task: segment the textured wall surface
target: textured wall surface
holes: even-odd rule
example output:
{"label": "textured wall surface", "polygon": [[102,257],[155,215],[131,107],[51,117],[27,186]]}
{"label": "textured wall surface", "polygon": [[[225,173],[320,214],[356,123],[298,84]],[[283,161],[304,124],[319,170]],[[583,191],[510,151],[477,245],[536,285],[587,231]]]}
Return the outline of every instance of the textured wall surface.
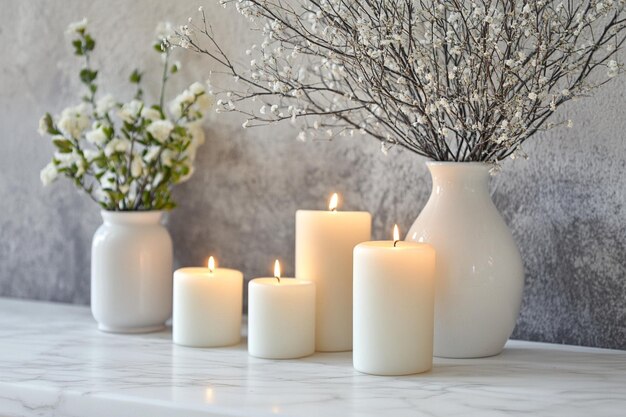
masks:
{"label": "textured wall surface", "polygon": [[[102,70],[102,88],[125,100],[133,94],[124,85],[127,76],[136,65],[148,71],[146,90],[156,91],[159,59],[149,47],[157,21],[168,19],[179,24],[196,11],[199,2],[159,0],[113,1],[83,1],[0,0],[0,38],[4,47],[0,69],[0,295],[88,304],[91,237],[101,221],[98,208],[64,181],[42,189],[38,172],[50,158],[52,146],[35,132],[40,115],[47,111],[56,112],[78,101],[77,64],[63,35],[66,24],[87,15],[98,43],[96,63]],[[494,200],[512,229],[525,261],[526,281],[523,305],[514,338],[626,349],[626,140],[626,78],[621,78],[585,102],[577,102],[564,109],[563,116],[573,119],[576,127],[538,135],[526,149],[531,159],[506,163],[503,173],[494,179]],[[199,153],[196,176],[175,191],[180,207],[170,215],[168,227],[174,239],[176,265],[199,265],[212,253],[218,256],[222,265],[242,268],[247,278],[268,274],[275,256],[282,259],[287,274],[293,272],[294,215],[296,208],[323,209],[330,191],[342,192],[346,209],[363,209],[373,212],[375,238],[387,237],[395,221],[406,231],[427,200],[431,182],[421,158],[395,148],[385,157],[373,139],[362,137],[326,142],[302,143],[295,141],[296,132],[289,126],[242,131],[240,117],[213,117],[207,124],[207,142]],[[203,5],[214,18],[214,28],[230,53],[240,54],[253,36],[244,30],[245,22],[231,11],[222,9],[211,0]],[[196,79],[204,81],[212,67],[201,57],[182,53],[183,72],[170,88],[172,94]]]}

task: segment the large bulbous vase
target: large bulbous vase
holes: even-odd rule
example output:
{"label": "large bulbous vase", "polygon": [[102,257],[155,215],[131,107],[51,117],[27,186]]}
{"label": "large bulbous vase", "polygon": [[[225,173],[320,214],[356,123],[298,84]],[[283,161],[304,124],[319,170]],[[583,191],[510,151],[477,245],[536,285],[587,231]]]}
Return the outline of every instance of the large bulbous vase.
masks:
{"label": "large bulbous vase", "polygon": [[435,310],[434,355],[439,357],[460,358],[471,358],[491,356],[500,353],[514,328],[519,311],[523,292],[524,274],[521,256],[511,233],[491,199],[489,189],[490,165],[482,163],[428,162],[433,187],[429,200],[407,234],[407,240],[430,243],[436,249],[437,267]]}

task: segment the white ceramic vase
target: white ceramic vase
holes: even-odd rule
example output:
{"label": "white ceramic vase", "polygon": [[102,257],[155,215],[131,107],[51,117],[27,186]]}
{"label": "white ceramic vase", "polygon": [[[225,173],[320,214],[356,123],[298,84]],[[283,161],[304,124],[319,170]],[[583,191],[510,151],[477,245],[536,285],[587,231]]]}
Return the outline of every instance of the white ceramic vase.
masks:
{"label": "white ceramic vase", "polygon": [[157,211],[135,212],[124,212],[102,211],[103,223],[93,236],[91,267],[91,310],[100,330],[109,332],[128,333],[139,333],[161,330],[171,315],[172,307],[172,242],[168,231],[161,223],[163,212]]}
{"label": "white ceramic vase", "polygon": [[471,358],[495,355],[501,352],[515,325],[521,303],[524,275],[522,260],[511,233],[492,201],[489,190],[490,165],[481,163],[427,162],[433,184],[432,193],[426,205],[407,234],[407,240],[430,243],[436,248],[437,279],[435,301],[434,355],[439,357],[462,358]]}

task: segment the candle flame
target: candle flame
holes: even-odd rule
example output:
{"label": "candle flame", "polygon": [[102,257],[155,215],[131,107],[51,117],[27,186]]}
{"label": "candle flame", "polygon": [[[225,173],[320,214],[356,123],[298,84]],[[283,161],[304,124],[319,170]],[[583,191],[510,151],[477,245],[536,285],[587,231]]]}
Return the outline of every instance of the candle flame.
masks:
{"label": "candle flame", "polygon": [[330,211],[336,211],[338,206],[338,201],[339,197],[337,193],[333,193],[329,201],[329,206],[328,206]]}
{"label": "candle flame", "polygon": [[396,224],[394,224],[393,232],[394,248],[400,239],[400,235],[398,225]]}
{"label": "candle flame", "polygon": [[394,224],[393,233],[393,239],[394,241],[398,241],[400,240],[400,236],[399,229],[397,224]]}
{"label": "candle flame", "polygon": [[215,269],[215,260],[213,256],[210,256],[209,260],[208,261],[208,268],[210,273],[213,273]]}
{"label": "candle flame", "polygon": [[280,264],[278,260],[279,259],[276,259],[274,265],[274,276],[278,281],[280,284],[281,271]]}

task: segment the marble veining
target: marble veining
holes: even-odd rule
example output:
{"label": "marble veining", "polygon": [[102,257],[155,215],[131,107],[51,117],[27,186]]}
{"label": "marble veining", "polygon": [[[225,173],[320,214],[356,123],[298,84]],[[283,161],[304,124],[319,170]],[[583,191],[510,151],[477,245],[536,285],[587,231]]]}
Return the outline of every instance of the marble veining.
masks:
{"label": "marble veining", "polygon": [[530,415],[553,416],[620,416],[626,409],[626,352],[509,340],[505,352],[495,357],[472,360],[435,359],[434,371],[425,374],[403,377],[379,377],[362,374],[352,368],[350,352],[317,354],[301,360],[271,361],[248,357],[245,343],[228,348],[194,349],[172,345],[170,331],[141,335],[116,335],[99,332],[87,307],[5,299],[0,299],[0,415],[14,417],[41,416],[123,416],[290,416],[295,417],[330,416],[471,416]]}

